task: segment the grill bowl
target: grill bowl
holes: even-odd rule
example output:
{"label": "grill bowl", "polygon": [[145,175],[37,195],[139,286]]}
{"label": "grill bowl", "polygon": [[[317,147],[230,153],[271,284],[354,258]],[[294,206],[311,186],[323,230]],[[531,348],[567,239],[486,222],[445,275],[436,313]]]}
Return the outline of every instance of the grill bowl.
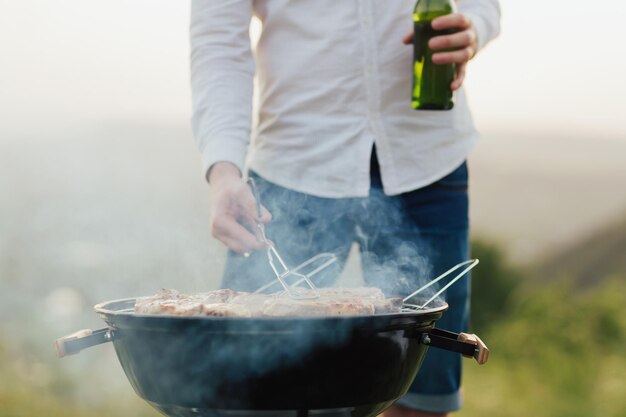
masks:
{"label": "grill bowl", "polygon": [[169,416],[301,415],[303,409],[310,415],[372,416],[382,411],[405,393],[417,373],[427,349],[418,336],[432,329],[447,307],[444,302],[422,311],[371,316],[295,318],[243,318],[158,316],[138,315],[132,312],[135,298],[107,302],[97,305],[95,310],[107,324],[119,360],[131,384],[138,395]]}

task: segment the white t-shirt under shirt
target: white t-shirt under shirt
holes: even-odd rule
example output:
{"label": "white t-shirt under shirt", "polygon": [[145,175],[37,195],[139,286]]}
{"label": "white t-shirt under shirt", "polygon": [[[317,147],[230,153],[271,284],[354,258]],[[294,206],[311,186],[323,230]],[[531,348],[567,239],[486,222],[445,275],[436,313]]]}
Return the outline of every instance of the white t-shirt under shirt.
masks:
{"label": "white t-shirt under shirt", "polygon": [[[205,172],[217,161],[231,161],[243,171],[247,155],[248,166],[264,178],[283,187],[317,196],[338,198],[367,196],[370,185],[370,155],[375,142],[385,194],[394,195],[423,187],[445,176],[465,160],[477,136],[463,89],[456,93],[455,106],[451,111],[415,111],[411,106],[413,49],[401,40],[412,29],[412,12],[415,0],[193,0],[191,22],[191,67],[193,102],[193,131],[201,152]],[[471,18],[478,34],[479,48],[498,34],[500,10],[497,0],[459,0],[458,10]],[[254,56],[250,45],[249,24],[254,13],[264,24]],[[257,75],[258,100],[256,117],[252,117],[253,79]]]}

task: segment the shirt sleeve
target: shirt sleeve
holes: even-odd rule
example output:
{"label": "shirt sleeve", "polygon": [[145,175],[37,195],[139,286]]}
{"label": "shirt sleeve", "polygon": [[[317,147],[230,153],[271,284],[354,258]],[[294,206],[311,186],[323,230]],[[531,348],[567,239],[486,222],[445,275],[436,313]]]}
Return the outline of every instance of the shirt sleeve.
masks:
{"label": "shirt sleeve", "polygon": [[230,161],[242,170],[250,138],[254,68],[249,33],[249,28],[252,15],[252,0],[193,0],[191,8],[190,38],[191,54],[192,128],[194,136],[202,155],[202,163],[205,176],[214,163],[221,161]]}
{"label": "shirt sleeve", "polygon": [[478,35],[478,49],[481,50],[487,43],[498,35],[500,30],[500,16],[501,14],[499,0],[459,0],[458,5],[458,10],[467,16],[471,19]]}

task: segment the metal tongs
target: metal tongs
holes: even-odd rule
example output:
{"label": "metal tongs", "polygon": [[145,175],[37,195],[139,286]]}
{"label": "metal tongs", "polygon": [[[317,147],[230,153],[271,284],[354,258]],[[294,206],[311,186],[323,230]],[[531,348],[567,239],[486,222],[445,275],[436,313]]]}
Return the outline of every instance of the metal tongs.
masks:
{"label": "metal tongs", "polygon": [[[470,259],[470,260],[462,262],[458,264],[407,296],[403,300],[403,308],[410,310],[419,310],[424,308],[438,297],[479,263],[479,259]],[[431,286],[435,284],[455,271],[467,265],[469,265],[459,273],[437,292],[421,305],[409,304],[406,302],[409,300]]]}
{"label": "metal tongs", "polygon": [[[256,290],[255,293],[259,293],[264,291],[278,283],[282,286],[286,293],[293,299],[316,299],[320,296],[316,286],[312,282],[310,278],[338,260],[333,253],[322,253],[311,258],[292,270],[288,267],[276,249],[275,244],[266,237],[265,233],[264,226],[260,221],[256,220],[256,225],[259,231],[261,241],[267,245],[267,253],[268,261],[277,279],[269,283]],[[249,178],[248,183],[251,189],[256,202],[257,219],[261,217],[261,206],[260,197],[253,178]],[[324,263],[306,274],[300,273],[306,268],[323,259],[327,259]],[[292,278],[296,281],[289,285],[287,278]]]}

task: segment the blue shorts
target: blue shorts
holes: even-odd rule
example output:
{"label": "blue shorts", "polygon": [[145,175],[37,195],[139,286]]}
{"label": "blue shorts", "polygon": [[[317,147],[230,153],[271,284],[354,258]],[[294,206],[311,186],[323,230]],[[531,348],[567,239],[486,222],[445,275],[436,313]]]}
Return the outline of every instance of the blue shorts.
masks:
{"label": "blue shorts", "polygon": [[[406,295],[412,292],[422,283],[433,278],[469,257],[468,223],[467,167],[464,163],[444,178],[426,187],[396,196],[387,196],[383,193],[375,152],[372,158],[370,196],[363,198],[332,199],[315,197],[283,188],[269,182],[253,173],[263,203],[273,215],[273,220],[266,228],[267,237],[276,243],[277,248],[289,266],[295,266],[321,252],[334,252],[344,265],[354,241],[360,248],[364,284],[379,287],[388,295]],[[435,412],[448,412],[460,409],[462,402],[460,391],[461,370],[460,355],[438,349],[429,349],[421,368],[408,393],[396,403],[411,409]],[[245,291],[252,291],[274,278],[264,251],[259,251],[246,258],[233,252],[229,253],[222,287]],[[456,332],[467,331],[469,308],[469,280],[463,279],[452,286],[445,295],[450,308],[436,324],[440,328]],[[315,283],[320,286],[331,286],[340,274],[341,266],[315,276]]]}

